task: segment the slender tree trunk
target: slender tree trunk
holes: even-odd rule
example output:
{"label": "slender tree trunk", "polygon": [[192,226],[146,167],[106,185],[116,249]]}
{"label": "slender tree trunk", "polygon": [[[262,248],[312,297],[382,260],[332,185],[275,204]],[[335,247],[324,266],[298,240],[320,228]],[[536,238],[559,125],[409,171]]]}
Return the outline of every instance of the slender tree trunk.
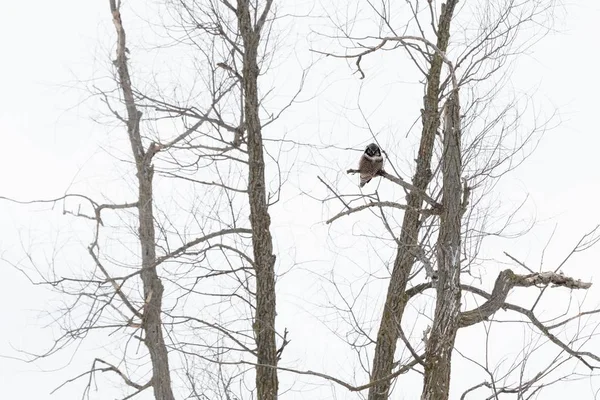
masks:
{"label": "slender tree trunk", "polygon": [[443,210],[440,221],[440,228],[437,246],[438,273],[436,306],[432,328],[426,345],[425,374],[422,400],[448,400],[449,393],[451,364],[451,357],[460,320],[460,263],[461,221],[462,212],[461,199],[461,157],[459,99],[459,92],[453,92],[446,103],[442,163],[443,185]]}
{"label": "slender tree trunk", "polygon": [[249,197],[254,259],[256,278],[256,313],[253,327],[257,346],[258,364],[256,372],[257,400],[275,400],[278,394],[277,353],[275,330],[276,302],[273,244],[270,229],[270,218],[266,196],[265,167],[261,126],[259,115],[258,82],[259,69],[257,62],[260,32],[270,8],[271,2],[267,1],[260,20],[253,24],[248,0],[238,0],[237,16],[244,46],[242,78],[243,82],[245,125],[247,135],[249,166]]}
{"label": "slender tree trunk", "polygon": [[[421,224],[417,210],[421,209],[423,204],[422,198],[417,191],[412,191],[407,197],[408,208],[405,212],[397,251],[376,343],[371,380],[381,379],[392,372],[395,352],[399,335],[398,327],[401,322],[403,313],[407,300],[405,293],[411,269],[414,263],[415,255],[419,241],[419,233]],[[440,90],[440,78],[443,65],[443,60],[440,54],[434,53],[427,79],[427,88],[422,115],[423,128],[417,160],[416,174],[413,178],[413,185],[421,191],[425,191],[431,179],[431,162],[435,137],[440,124],[438,105]],[[457,0],[450,0],[442,6],[438,28],[438,37],[436,45],[442,52],[446,51],[450,34],[450,24]],[[368,396],[368,400],[387,400],[391,382],[387,380],[370,388]]]}
{"label": "slender tree trunk", "polygon": [[156,256],[155,247],[155,232],[153,212],[153,191],[152,187],[153,169],[149,162],[142,171],[138,171],[139,187],[139,231],[142,255],[142,266],[141,277],[143,284],[145,302],[142,327],[145,333],[144,341],[149,351],[153,369],[152,382],[155,398],[163,400],[170,400],[174,399],[172,391],[167,348],[164,341],[161,318],[163,291],[163,286],[155,267]]}
{"label": "slender tree trunk", "polygon": [[156,270],[156,253],[155,230],[153,212],[153,172],[152,159],[158,148],[153,142],[145,152],[140,131],[140,122],[142,114],[137,108],[133,94],[132,86],[125,53],[126,45],[126,35],[122,24],[120,12],[116,5],[115,0],[109,0],[114,23],[117,33],[117,57],[115,63],[117,70],[119,85],[122,91],[127,111],[127,129],[132,151],[136,166],[138,182],[138,200],[139,234],[142,261],[141,266],[141,276],[144,294],[144,305],[142,321],[142,328],[145,334],[144,342],[149,351],[153,373],[151,380],[156,400],[174,400],[171,383],[168,354],[163,335],[161,317],[163,290],[163,286]]}

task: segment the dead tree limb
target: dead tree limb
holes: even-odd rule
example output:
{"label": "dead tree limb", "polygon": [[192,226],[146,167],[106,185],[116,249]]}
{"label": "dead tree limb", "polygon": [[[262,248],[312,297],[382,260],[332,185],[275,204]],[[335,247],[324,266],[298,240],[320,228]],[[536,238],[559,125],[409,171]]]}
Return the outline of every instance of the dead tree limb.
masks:
{"label": "dead tree limb", "polygon": [[501,272],[498,276],[495,283],[494,288],[488,300],[483,304],[475,309],[461,313],[460,318],[460,326],[463,327],[473,325],[489,318],[497,311],[504,306],[508,293],[515,287],[547,286],[551,285],[555,287],[564,287],[572,289],[588,289],[593,285],[589,282],[584,282],[551,271],[521,275],[515,274],[512,270],[508,269]]}

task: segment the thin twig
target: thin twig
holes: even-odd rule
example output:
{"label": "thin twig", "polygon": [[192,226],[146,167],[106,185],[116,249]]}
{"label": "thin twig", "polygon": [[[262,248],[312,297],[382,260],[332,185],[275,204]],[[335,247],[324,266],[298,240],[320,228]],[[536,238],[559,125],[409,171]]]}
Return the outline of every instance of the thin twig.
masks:
{"label": "thin twig", "polygon": [[320,176],[317,176],[317,177],[333,194],[343,203],[346,208],[350,210],[351,208],[337,193],[337,192],[332,189]]}

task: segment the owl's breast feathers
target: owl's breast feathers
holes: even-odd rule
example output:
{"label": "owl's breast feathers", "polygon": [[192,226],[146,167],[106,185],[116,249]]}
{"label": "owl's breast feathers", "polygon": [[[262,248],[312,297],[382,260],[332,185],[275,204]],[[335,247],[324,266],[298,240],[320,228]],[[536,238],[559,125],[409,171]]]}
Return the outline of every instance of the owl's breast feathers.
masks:
{"label": "owl's breast feathers", "polygon": [[361,158],[359,163],[360,179],[360,187],[362,187],[372,179],[382,169],[383,163],[383,157],[379,155],[380,156],[370,156],[364,153]]}

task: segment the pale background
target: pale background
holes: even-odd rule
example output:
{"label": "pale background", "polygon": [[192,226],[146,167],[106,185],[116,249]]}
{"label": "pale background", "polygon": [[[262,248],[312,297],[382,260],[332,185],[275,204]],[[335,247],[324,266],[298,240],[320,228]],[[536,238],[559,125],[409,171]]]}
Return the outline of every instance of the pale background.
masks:
{"label": "pale background", "polygon": [[[21,199],[60,197],[68,188],[96,196],[111,196],[122,189],[120,177],[128,171],[104,151],[121,147],[125,131],[96,124],[91,119],[106,111],[92,109],[99,104],[81,103],[86,97],[83,80],[106,75],[114,37],[107,1],[86,2],[69,0],[58,2],[37,1],[5,3],[0,14],[0,48],[3,59],[0,77],[0,128],[3,151],[0,160],[0,195]],[[499,259],[506,250],[538,269],[542,247],[557,227],[544,263],[552,269],[581,236],[600,222],[600,209],[595,202],[599,192],[600,166],[597,122],[599,85],[596,44],[600,6],[593,1],[565,5],[557,18],[556,31],[519,59],[509,90],[533,93],[542,113],[557,108],[562,124],[547,133],[535,153],[495,189],[494,195],[507,210],[528,196],[522,216],[538,221],[531,233],[512,242],[491,245],[485,249],[488,256]],[[382,261],[371,258],[380,245],[348,233],[360,217],[329,227],[322,222],[339,210],[337,204],[327,208],[301,192],[323,198],[325,191],[315,176],[320,175],[336,183],[341,191],[352,191],[357,179],[338,173],[353,165],[360,153],[331,149],[321,151],[302,149],[290,153],[290,183],[281,203],[274,208],[275,235],[281,269],[287,271],[295,261],[295,269],[278,281],[278,326],[289,328],[293,341],[286,354],[288,366],[323,371],[352,380],[352,355],[315,316],[326,316],[326,310],[317,306],[327,302],[326,286],[316,277],[334,275],[353,280],[356,265],[376,265]],[[389,54],[364,62],[367,78],[363,84],[344,61],[328,59],[313,69],[304,98],[317,97],[294,108],[267,136],[276,137],[283,131],[295,140],[359,149],[372,140],[356,107],[358,98],[385,149],[400,160],[410,160],[415,148],[410,139],[403,140],[413,118],[404,118],[401,111],[419,112],[421,95],[408,87],[415,84],[396,69],[393,76],[379,63],[395,57]],[[39,311],[50,310],[57,297],[34,285],[6,262],[0,262],[2,285],[0,292],[0,397],[14,399],[64,399],[81,397],[81,383],[70,386],[50,397],[50,390],[89,367],[92,354],[103,354],[91,341],[39,364],[25,364],[10,357],[20,357],[14,349],[41,350],[50,343],[54,329],[42,327],[49,321]],[[52,212],[39,212],[42,208],[15,206],[0,202],[0,256],[17,263],[32,244],[50,260],[53,248],[62,249],[57,262],[67,259],[71,269],[88,262],[82,247],[85,232],[70,232],[71,218],[61,215],[60,206]],[[290,30],[288,41],[299,35],[295,54],[288,47],[270,80],[281,82],[310,60],[300,26]],[[587,377],[577,382],[556,386],[540,395],[542,399],[593,398],[600,381]],[[282,373],[285,389],[298,380],[282,398],[335,398],[330,386],[304,384],[305,380]],[[571,261],[564,273],[597,283],[600,248],[595,248]],[[152,40],[152,33],[129,12],[123,12],[133,58]],[[400,378],[394,399],[418,398],[418,391],[407,378]],[[594,285],[585,299],[588,309],[598,305],[600,297]],[[457,346],[473,343],[475,335],[471,331],[459,333]],[[455,372],[453,395],[467,389]],[[122,392],[107,390],[92,398],[114,398]],[[336,398],[358,398],[343,389],[335,389]],[[568,297],[563,291],[549,307],[559,307]],[[494,344],[500,353],[508,337],[499,335]],[[158,65],[161,61],[150,56],[137,62]],[[135,10],[140,17],[153,10],[143,5]],[[502,266],[489,266],[491,280]],[[381,303],[381,292],[369,296]],[[281,90],[291,93],[295,88],[289,85]],[[382,259],[389,260],[391,251],[387,249]],[[365,383],[361,374],[354,383]],[[412,171],[400,168],[407,177]],[[525,335],[520,328],[513,335]]]}

